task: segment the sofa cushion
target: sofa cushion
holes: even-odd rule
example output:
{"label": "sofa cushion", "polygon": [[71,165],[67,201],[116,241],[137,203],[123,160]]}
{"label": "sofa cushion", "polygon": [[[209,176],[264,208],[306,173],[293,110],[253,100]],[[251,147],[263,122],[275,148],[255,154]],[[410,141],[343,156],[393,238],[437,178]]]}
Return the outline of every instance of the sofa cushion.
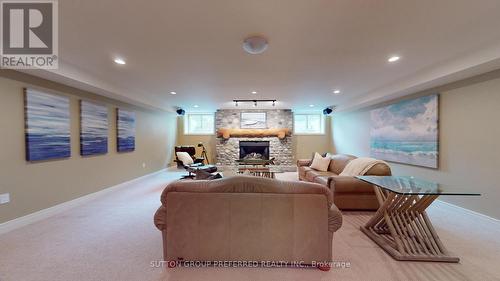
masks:
{"label": "sofa cushion", "polygon": [[325,186],[328,186],[328,180],[330,176],[317,176],[314,178],[314,182]]}
{"label": "sofa cushion", "polygon": [[355,156],[343,154],[336,154],[338,155],[333,155],[328,170],[333,172],[336,174],[340,174],[348,163],[352,160],[356,158]]}
{"label": "sofa cushion", "polygon": [[321,194],[326,196],[329,208],[333,202],[333,195],[327,187],[312,183],[293,181],[285,181],[260,177],[246,176],[238,175],[215,180],[204,180],[194,181],[178,180],[170,183],[163,191],[161,197],[162,204],[166,206],[168,193],[173,192],[186,192],[217,193],[262,193],[307,194]]}
{"label": "sofa cushion", "polygon": [[336,194],[341,193],[364,194],[374,194],[374,187],[370,184],[350,176],[333,176],[330,181],[330,189]]}
{"label": "sofa cushion", "polygon": [[336,175],[334,173],[327,171],[321,171],[311,170],[306,173],[306,180],[312,182],[314,182],[314,179],[319,176],[325,176],[327,177]]}
{"label": "sofa cushion", "polygon": [[328,169],[330,162],[331,158],[329,157],[322,157],[319,153],[315,153],[315,155],[311,164],[310,167],[316,170],[321,171],[328,171]]}

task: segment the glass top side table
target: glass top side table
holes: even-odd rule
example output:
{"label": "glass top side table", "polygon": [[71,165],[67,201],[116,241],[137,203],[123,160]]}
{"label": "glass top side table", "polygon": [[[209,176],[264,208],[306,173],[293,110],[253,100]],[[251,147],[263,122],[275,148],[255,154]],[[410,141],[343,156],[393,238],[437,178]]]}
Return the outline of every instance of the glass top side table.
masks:
{"label": "glass top side table", "polygon": [[362,231],[396,260],[417,261],[459,262],[459,258],[450,255],[440,240],[425,211],[440,195],[461,196],[479,196],[479,193],[467,191],[460,187],[443,185],[418,179],[413,177],[381,176],[357,176],[358,179],[373,185],[380,206],[375,214],[361,229]]}

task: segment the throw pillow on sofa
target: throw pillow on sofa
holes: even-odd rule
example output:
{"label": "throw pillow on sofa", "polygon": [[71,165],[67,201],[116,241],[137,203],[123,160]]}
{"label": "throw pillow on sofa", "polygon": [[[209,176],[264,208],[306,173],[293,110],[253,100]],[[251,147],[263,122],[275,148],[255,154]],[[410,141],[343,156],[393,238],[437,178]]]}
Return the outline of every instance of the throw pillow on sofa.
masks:
{"label": "throw pillow on sofa", "polygon": [[328,157],[322,157],[319,153],[315,153],[313,160],[310,166],[310,168],[320,171],[327,171],[330,163],[331,157],[327,156]]}

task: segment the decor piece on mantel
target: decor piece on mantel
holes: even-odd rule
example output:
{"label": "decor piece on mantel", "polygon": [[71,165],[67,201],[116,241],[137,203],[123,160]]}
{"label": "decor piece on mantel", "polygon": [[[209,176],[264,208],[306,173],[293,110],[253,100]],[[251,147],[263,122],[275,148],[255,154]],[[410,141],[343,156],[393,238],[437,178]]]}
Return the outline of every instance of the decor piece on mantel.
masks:
{"label": "decor piece on mantel", "polygon": [[37,90],[24,88],[25,106],[25,117],[26,161],[51,160],[49,159],[67,158],[71,156],[70,139],[70,119],[69,98],[62,96],[45,93]]}
{"label": "decor piece on mantel", "polygon": [[371,111],[371,155],[376,158],[399,163],[414,165],[432,168],[438,168],[438,122],[439,94],[431,95],[409,100],[405,100],[382,108],[376,109]]}
{"label": "decor piece on mantel", "polygon": [[275,136],[280,139],[284,139],[291,134],[291,130],[288,128],[281,128],[259,129],[240,129],[222,128],[217,130],[217,137],[221,137],[225,139],[229,139],[231,137],[264,137]]}
{"label": "decor piece on mantel", "polygon": [[80,152],[82,156],[86,156],[104,154],[108,153],[108,110],[107,106],[87,101],[81,100],[80,103]]}
{"label": "decor piece on mantel", "polygon": [[118,152],[129,152],[135,150],[135,114],[134,112],[121,109],[117,108],[117,148]]}
{"label": "decor piece on mantel", "polygon": [[263,129],[267,128],[266,113],[267,112],[242,112],[241,115],[240,124],[240,128],[243,129]]}

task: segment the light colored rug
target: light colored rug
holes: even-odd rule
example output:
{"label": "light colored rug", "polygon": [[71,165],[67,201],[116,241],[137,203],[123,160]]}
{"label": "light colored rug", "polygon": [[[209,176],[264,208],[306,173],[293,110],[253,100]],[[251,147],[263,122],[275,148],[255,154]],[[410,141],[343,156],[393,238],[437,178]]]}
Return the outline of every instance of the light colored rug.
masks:
{"label": "light colored rug", "polygon": [[[497,264],[500,256],[500,226],[489,220],[443,205],[431,206],[430,215],[445,245],[462,259],[461,264],[396,262],[358,230],[369,218],[371,213],[344,213],[344,226],[335,234],[333,246],[334,260],[351,263],[349,268],[339,268],[324,272],[314,269],[280,268],[155,268],[155,262],[162,260],[162,248],[161,233],[153,226],[153,214],[160,205],[159,199],[161,191],[171,181],[179,177],[183,172],[171,171],[152,176],[133,183],[66,212],[13,231],[0,236],[0,281],[21,281],[41,280],[45,281],[72,280],[118,280],[122,281],[131,280],[143,281],[150,280],[242,280],[441,280],[499,280],[500,270]],[[296,180],[296,173],[277,174],[279,179]]]}

